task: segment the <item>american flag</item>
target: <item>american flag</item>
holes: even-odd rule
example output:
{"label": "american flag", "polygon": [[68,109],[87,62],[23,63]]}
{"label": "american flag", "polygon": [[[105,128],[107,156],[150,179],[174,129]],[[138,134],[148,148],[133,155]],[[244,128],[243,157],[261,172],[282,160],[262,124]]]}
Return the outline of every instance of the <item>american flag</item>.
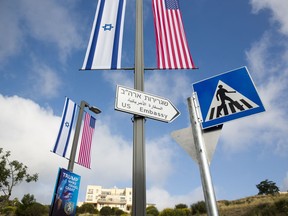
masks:
{"label": "american flag", "polygon": [[194,69],[195,67],[190,52],[184,30],[181,13],[179,8],[179,4],[178,0],[152,0],[153,11],[154,17],[154,24],[156,37],[157,59],[157,67],[160,69]]}
{"label": "american flag", "polygon": [[78,159],[78,164],[88,168],[90,168],[91,160],[91,147],[93,134],[94,132],[96,119],[93,117],[88,113],[86,113],[85,116],[81,142],[80,147],[80,149]]}

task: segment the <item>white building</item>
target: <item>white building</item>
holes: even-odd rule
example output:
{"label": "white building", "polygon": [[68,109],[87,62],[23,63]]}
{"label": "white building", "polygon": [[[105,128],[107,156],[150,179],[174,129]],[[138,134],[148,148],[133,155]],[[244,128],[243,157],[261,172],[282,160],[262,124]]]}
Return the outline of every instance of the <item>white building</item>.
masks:
{"label": "white building", "polygon": [[132,204],[132,188],[119,189],[115,187],[110,189],[106,189],[101,186],[92,185],[88,185],[87,188],[86,194],[85,203],[90,203],[94,205],[100,212],[101,207],[107,206],[112,207],[110,208],[116,207],[126,212],[131,212]]}

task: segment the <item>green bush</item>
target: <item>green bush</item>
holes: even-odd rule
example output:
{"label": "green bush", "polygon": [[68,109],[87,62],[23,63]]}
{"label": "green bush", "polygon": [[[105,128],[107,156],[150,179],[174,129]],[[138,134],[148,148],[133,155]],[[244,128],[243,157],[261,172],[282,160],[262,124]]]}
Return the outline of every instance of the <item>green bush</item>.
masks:
{"label": "green bush", "polygon": [[12,206],[8,206],[4,207],[2,210],[1,208],[1,213],[8,216],[9,215],[13,215],[15,212],[17,208],[18,207]]}
{"label": "green bush", "polygon": [[200,201],[195,204],[193,204],[192,203],[191,208],[192,215],[198,214],[202,214],[207,212],[206,207],[206,205],[204,201]]}

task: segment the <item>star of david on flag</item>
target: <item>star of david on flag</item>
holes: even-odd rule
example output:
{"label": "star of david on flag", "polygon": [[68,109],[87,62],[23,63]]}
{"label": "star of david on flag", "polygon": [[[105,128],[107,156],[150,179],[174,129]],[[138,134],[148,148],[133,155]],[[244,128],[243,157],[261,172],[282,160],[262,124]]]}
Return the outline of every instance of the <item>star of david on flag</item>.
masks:
{"label": "star of david on flag", "polygon": [[113,30],[111,29],[115,27],[111,24],[106,24],[103,26],[101,27],[105,30],[103,31],[108,31],[106,30],[110,31]]}

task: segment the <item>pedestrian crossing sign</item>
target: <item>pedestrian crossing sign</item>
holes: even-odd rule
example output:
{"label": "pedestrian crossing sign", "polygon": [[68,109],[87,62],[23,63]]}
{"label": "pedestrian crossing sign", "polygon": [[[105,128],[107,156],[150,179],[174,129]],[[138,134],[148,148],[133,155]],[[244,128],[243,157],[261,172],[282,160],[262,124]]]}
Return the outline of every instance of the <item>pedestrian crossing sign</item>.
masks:
{"label": "pedestrian crossing sign", "polygon": [[242,67],[204,80],[203,80],[193,84],[193,90],[196,92],[202,116],[202,126],[204,129],[207,128],[222,124],[225,122],[250,115],[265,111],[265,109],[257,92],[256,88],[248,71],[246,67]]}

